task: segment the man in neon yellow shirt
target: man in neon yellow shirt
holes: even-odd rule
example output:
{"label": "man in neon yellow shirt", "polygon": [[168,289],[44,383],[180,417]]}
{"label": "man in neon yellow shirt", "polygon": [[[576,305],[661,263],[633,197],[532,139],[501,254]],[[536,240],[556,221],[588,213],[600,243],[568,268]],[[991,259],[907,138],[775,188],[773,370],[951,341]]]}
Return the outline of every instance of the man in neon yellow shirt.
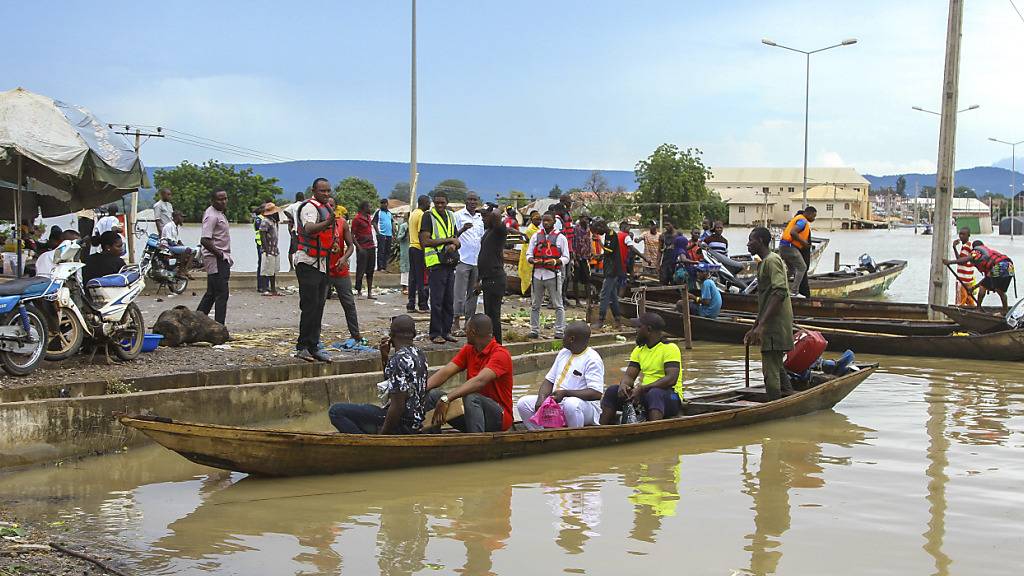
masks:
{"label": "man in neon yellow shirt", "polygon": [[[677,345],[665,341],[665,322],[661,316],[651,311],[632,321],[637,328],[636,346],[630,356],[630,360],[620,384],[607,387],[601,402],[601,425],[617,423],[616,414],[630,402],[640,402],[646,410],[648,421],[677,416],[680,412],[683,393],[683,383],[681,367],[681,353]],[[642,374],[642,384],[634,386],[635,379]]]}

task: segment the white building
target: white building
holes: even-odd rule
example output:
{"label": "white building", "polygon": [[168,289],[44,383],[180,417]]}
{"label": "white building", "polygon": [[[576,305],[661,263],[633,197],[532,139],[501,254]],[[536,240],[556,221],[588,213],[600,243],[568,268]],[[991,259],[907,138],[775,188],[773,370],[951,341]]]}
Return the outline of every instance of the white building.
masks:
{"label": "white building", "polygon": [[[718,193],[730,207],[730,225],[750,226],[755,223],[764,224],[764,212],[767,201],[770,225],[783,226],[802,205],[803,168],[713,168],[711,177],[707,182],[707,186]],[[838,227],[849,227],[853,221],[869,218],[870,211],[868,198],[869,182],[853,169],[854,168],[808,168],[808,202],[818,208],[818,219],[827,218],[826,225],[831,226],[834,218]],[[832,204],[832,212],[827,211],[828,204]]]}
{"label": "white building", "polygon": [[[952,198],[952,214],[957,227],[967,227],[971,229],[972,234],[990,234],[993,230],[990,207],[977,198]],[[904,213],[912,218],[916,215],[919,215],[918,221],[933,221],[934,199],[930,198],[909,198],[904,207]]]}

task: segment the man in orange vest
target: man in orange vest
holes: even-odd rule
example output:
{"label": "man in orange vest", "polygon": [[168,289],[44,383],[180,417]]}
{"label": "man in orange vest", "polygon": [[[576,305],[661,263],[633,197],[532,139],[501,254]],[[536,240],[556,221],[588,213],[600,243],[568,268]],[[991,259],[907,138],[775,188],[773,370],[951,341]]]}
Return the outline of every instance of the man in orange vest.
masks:
{"label": "man in orange vest", "polygon": [[798,212],[785,228],[779,243],[779,253],[793,277],[791,281],[790,290],[791,294],[801,294],[806,297],[810,296],[809,288],[805,282],[810,260],[810,245],[811,229],[810,225],[816,218],[817,209],[812,206],[807,206],[806,208]]}
{"label": "man in orange vest", "polygon": [[319,349],[320,334],[323,314],[329,286],[328,270],[331,250],[336,244],[334,236],[335,216],[329,206],[331,187],[327,178],[317,178],[312,185],[313,198],[304,202],[298,209],[297,239],[298,249],[293,256],[294,267],[299,287],[300,315],[296,357],[308,361],[330,362],[331,358]]}

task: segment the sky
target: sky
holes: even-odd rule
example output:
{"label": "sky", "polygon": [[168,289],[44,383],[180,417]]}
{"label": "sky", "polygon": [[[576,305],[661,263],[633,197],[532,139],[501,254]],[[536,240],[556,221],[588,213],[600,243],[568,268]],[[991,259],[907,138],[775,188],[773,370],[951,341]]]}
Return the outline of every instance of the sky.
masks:
{"label": "sky", "polygon": [[[760,43],[763,38],[808,51],[857,37],[858,43],[811,56],[809,161],[812,166],[850,166],[870,175],[935,171],[939,118],[910,107],[940,108],[948,3],[938,0],[774,1],[422,0],[418,1],[418,159],[423,162],[630,170],[664,141],[701,150],[708,166],[799,166],[803,160],[804,56]],[[103,121],[166,128],[272,154],[275,158],[409,161],[411,2],[405,1],[108,1],[101,3],[37,1],[5,4],[5,47],[0,53],[1,89],[20,87],[89,108]],[[1010,156],[1010,150],[987,139],[1024,140],[1024,80],[1012,64],[1022,61],[1024,23],[1008,0],[966,1],[961,58],[960,107],[981,106],[959,116],[957,168],[988,165]],[[250,162],[254,159],[177,141],[152,139],[143,145],[143,161],[152,166],[204,161]]]}

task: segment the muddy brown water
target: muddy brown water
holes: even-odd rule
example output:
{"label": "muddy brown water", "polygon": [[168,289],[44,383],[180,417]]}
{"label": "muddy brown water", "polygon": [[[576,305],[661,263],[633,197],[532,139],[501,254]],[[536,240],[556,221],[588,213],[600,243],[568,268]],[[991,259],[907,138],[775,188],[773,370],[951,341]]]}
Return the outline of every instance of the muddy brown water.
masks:
{"label": "muddy brown water", "polygon": [[[884,361],[882,368],[834,410],[749,427],[569,453],[485,463],[321,477],[259,479],[199,466],[157,446],[0,476],[0,496],[22,516],[42,522],[63,522],[76,535],[115,555],[124,567],[138,574],[478,574],[635,573],[662,574],[1018,574],[1024,562],[1024,498],[1019,487],[1024,476],[1020,430],[1024,420],[1024,385],[1018,365],[1010,363],[969,364],[922,358],[864,357],[863,361]],[[743,382],[743,348],[699,342],[686,361],[689,392],[711,391]],[[328,429],[326,416],[319,414],[278,425],[307,429]],[[517,396],[534,387],[542,374],[517,375]],[[623,357],[605,358],[608,367],[622,366]],[[618,370],[608,369],[609,383],[617,378]]]}

